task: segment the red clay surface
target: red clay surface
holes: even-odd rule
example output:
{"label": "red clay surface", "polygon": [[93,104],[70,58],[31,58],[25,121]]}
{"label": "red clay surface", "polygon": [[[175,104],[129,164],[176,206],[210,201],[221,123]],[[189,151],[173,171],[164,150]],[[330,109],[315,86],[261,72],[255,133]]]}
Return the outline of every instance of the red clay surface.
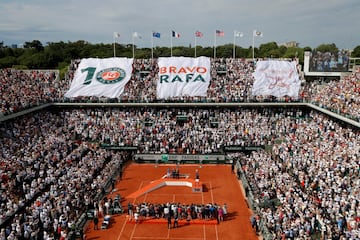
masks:
{"label": "red clay surface", "polygon": [[[134,198],[126,198],[130,195],[153,181],[161,178],[165,175],[168,168],[173,169],[177,165],[164,165],[138,164],[132,163],[126,167],[122,179],[116,184],[115,191],[109,197],[113,197],[117,194],[121,195],[122,199],[121,203],[125,211],[125,213],[112,216],[110,225],[107,229],[97,230],[93,230],[94,225],[90,221],[85,232],[87,239],[97,240],[101,239],[112,240],[167,240],[171,239],[178,240],[250,240],[258,238],[250,224],[251,211],[248,207],[236,175],[232,173],[230,165],[202,165],[202,168],[198,165],[180,165],[180,174],[188,174],[190,178],[195,179],[195,170],[198,169],[200,174],[200,180],[202,184],[204,192],[193,192],[191,187],[177,186],[165,186]],[[227,204],[228,208],[228,215],[223,222],[217,224],[212,221],[206,224],[192,220],[189,225],[184,222],[180,222],[178,228],[174,228],[168,229],[166,221],[158,221],[135,224],[128,221],[127,213],[126,215],[128,201],[135,204],[145,202],[157,203],[178,202],[182,204],[199,204],[216,203],[219,205]],[[103,219],[101,217],[99,223],[99,227]]]}

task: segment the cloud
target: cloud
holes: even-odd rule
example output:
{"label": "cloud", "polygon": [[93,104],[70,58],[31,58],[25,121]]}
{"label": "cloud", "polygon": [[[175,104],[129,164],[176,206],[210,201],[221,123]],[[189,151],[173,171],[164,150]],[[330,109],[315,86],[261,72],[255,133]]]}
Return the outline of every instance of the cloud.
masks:
{"label": "cloud", "polygon": [[[151,30],[161,31],[164,36],[155,43],[164,46],[169,46],[170,31],[173,29],[181,33],[181,37],[173,44],[186,46],[194,41],[194,33],[197,29],[203,32],[205,36],[197,43],[206,46],[212,46],[214,39],[214,29],[222,29],[225,33],[225,37],[218,39],[218,44],[224,44],[232,42],[232,31],[237,30],[244,32],[244,37],[239,40],[239,44],[246,47],[250,46],[252,41],[251,31],[257,29],[265,33],[263,39],[257,39],[256,44],[273,41],[280,42],[293,40],[300,42],[302,46],[310,46],[314,47],[322,43],[333,42],[342,47],[354,47],[359,45],[360,33],[355,31],[358,13],[360,9],[360,1],[356,0],[339,1],[335,0],[320,1],[306,0],[301,1],[295,0],[263,0],[250,1],[246,0],[196,0],[163,0],[149,1],[115,0],[99,1],[95,0],[61,1],[37,0],[28,1],[22,0],[5,0],[0,2],[0,38],[15,42],[26,41],[42,37],[41,41],[68,41],[85,40],[91,42],[101,42],[108,43],[112,41],[112,33],[116,31],[122,33],[122,37],[118,40],[123,43],[131,43],[131,32],[136,31],[143,35],[143,40],[136,42],[141,46],[149,46],[151,41]],[[20,35],[26,31],[26,35]]]}

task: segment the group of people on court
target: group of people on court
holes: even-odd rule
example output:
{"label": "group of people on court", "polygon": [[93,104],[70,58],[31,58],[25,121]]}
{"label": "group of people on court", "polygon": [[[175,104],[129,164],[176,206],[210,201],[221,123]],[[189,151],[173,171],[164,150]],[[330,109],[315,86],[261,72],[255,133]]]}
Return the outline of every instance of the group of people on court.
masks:
{"label": "group of people on court", "polygon": [[172,178],[179,179],[180,177],[180,171],[178,165],[177,167],[172,169],[168,168],[166,174],[166,178]]}
{"label": "group of people on court", "polygon": [[185,204],[170,202],[162,204],[158,203],[151,203],[145,202],[136,204],[129,202],[128,205],[128,213],[129,221],[135,221],[136,223],[140,223],[148,219],[160,219],[162,218],[167,220],[169,228],[178,226],[180,220],[186,220],[188,224],[192,220],[198,219],[205,220],[217,220],[218,223],[222,222],[226,217],[228,213],[228,207],[225,202],[222,206],[216,203],[200,204]]}

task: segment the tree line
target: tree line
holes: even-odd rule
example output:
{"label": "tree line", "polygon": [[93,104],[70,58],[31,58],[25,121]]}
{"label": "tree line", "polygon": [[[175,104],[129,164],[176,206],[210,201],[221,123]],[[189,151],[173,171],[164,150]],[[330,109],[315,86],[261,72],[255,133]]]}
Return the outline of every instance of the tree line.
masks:
{"label": "tree line", "polygon": [[[102,58],[113,57],[114,48],[113,44],[102,44],[104,43],[92,44],[83,40],[72,42],[48,42],[45,46],[38,40],[34,40],[30,42],[25,42],[22,48],[13,48],[4,46],[3,42],[0,42],[0,68],[7,68],[12,67],[26,69],[55,69],[64,70],[69,64],[72,59],[77,59],[95,57]],[[258,48],[254,48],[255,56],[260,58],[292,58],[297,57],[302,65],[305,51],[312,51],[312,47],[290,47],[280,46],[275,42],[269,42],[260,45]],[[116,43],[115,47],[117,57],[124,57],[133,58],[133,44],[122,44]],[[194,57],[195,49],[191,46],[174,46],[172,49],[172,56],[181,56]],[[216,52],[216,57],[221,58],[233,58],[233,44],[217,45]],[[252,58],[253,49],[251,45],[248,49],[236,45],[236,58]],[[138,48],[134,46],[135,58],[152,58],[152,48]],[[160,47],[158,46],[153,48],[153,55],[155,58],[160,57],[168,57],[171,53],[170,47]],[[213,47],[208,47],[196,46],[196,52],[197,56],[202,56],[213,57],[214,50]],[[315,48],[318,52],[339,52],[337,46],[333,43],[329,44],[322,44]],[[357,46],[352,52],[351,57],[360,57],[360,46]]]}

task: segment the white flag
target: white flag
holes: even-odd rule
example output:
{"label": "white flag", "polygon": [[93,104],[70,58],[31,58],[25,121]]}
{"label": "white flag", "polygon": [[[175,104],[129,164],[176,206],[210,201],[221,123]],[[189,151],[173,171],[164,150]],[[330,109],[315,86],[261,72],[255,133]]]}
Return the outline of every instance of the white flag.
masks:
{"label": "white flag", "polygon": [[242,32],[234,31],[234,36],[237,37],[243,37],[244,35]]}
{"label": "white flag", "polygon": [[114,37],[116,38],[120,38],[120,33],[116,32],[114,32]]}
{"label": "white flag", "polygon": [[118,97],[123,93],[125,85],[131,79],[133,59],[112,57],[114,58],[104,58],[106,59],[92,58],[82,59],[75,73],[74,78],[68,91],[64,97],[92,96],[113,98]]}
{"label": "white flag", "polygon": [[134,38],[138,38],[141,39],[142,37],[138,32],[134,32],[133,35]]}
{"label": "white flag", "polygon": [[255,30],[253,32],[253,36],[258,37],[262,37],[263,35],[263,33],[259,31]]}
{"label": "white flag", "polygon": [[254,96],[262,95],[263,96],[270,96],[268,95],[279,97],[288,96],[293,97],[297,99],[300,88],[301,83],[299,77],[295,61],[271,60],[269,61],[258,61],[256,64],[256,68],[253,74],[255,80],[253,85],[252,94]]}

